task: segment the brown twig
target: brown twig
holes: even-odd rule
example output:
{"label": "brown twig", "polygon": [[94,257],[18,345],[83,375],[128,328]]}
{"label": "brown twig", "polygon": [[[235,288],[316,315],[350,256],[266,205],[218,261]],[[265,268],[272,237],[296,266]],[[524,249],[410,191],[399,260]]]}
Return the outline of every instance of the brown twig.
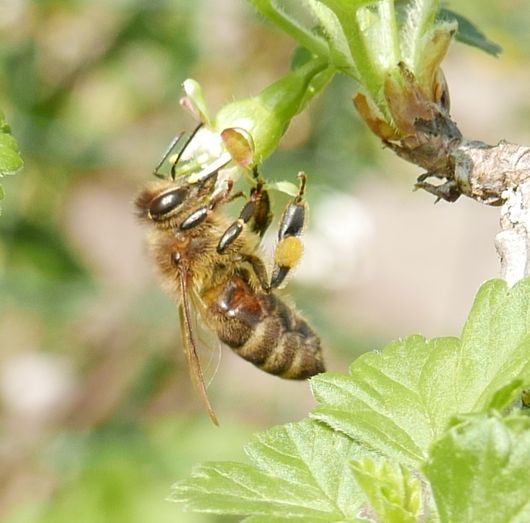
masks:
{"label": "brown twig", "polygon": [[[408,133],[396,139],[383,139],[384,143],[403,158],[423,168],[426,172],[419,176],[415,188],[423,189],[436,196],[437,200],[443,200],[453,202],[463,195],[487,205],[501,206],[501,231],[496,238],[496,247],[501,259],[501,275],[510,285],[530,274],[530,147],[501,141],[495,146],[464,138],[448,113],[449,107],[424,100],[421,110],[426,117],[415,117]],[[434,178],[439,183],[431,183]]]}

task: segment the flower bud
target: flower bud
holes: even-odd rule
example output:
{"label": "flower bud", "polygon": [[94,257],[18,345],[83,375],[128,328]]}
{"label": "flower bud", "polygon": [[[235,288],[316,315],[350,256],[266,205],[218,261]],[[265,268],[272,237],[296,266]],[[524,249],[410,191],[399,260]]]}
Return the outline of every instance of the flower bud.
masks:
{"label": "flower bud", "polygon": [[[260,163],[274,151],[292,119],[315,93],[316,89],[312,84],[316,76],[323,72],[326,67],[321,61],[311,61],[290,73],[266,88],[257,96],[230,103],[222,108],[217,115],[214,125],[215,129],[223,135],[223,130],[230,129],[229,133],[224,134],[231,141],[226,144],[229,151],[237,142],[238,156],[242,157],[246,165],[256,165]],[[251,154],[251,158],[246,154],[240,154],[246,148]],[[235,141],[235,132],[239,135]]]}

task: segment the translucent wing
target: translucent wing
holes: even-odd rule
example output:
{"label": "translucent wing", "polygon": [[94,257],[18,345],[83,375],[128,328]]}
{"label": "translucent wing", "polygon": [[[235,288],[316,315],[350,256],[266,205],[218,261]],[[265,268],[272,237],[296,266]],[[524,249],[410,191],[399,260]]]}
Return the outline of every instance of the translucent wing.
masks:
{"label": "translucent wing", "polygon": [[189,286],[189,291],[190,311],[193,319],[192,328],[199,358],[203,372],[206,389],[210,386],[220,366],[222,354],[222,343],[207,323],[208,314],[206,305],[197,292],[196,288]]}
{"label": "translucent wing", "polygon": [[193,384],[200,396],[208,412],[210,418],[215,425],[220,425],[208,397],[204,381],[204,377],[198,356],[192,323],[192,316],[190,308],[189,296],[188,275],[187,271],[184,267],[180,267],[179,273],[180,283],[181,301],[179,309],[179,314],[184,350]]}

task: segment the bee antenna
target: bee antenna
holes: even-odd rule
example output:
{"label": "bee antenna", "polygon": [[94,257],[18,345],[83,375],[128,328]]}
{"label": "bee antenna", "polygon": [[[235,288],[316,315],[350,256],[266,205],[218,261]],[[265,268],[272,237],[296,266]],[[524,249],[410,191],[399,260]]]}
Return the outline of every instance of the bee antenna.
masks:
{"label": "bee antenna", "polygon": [[177,156],[171,167],[171,178],[174,180],[176,177],[176,168],[183,154],[197,133],[203,125],[201,122],[194,130],[184,144],[177,155]]}
{"label": "bee antenna", "polygon": [[161,159],[153,171],[153,175],[154,175],[160,178],[165,178],[165,176],[159,172],[159,170],[168,157],[174,149],[175,147],[183,136],[185,132],[182,132],[174,137]]}

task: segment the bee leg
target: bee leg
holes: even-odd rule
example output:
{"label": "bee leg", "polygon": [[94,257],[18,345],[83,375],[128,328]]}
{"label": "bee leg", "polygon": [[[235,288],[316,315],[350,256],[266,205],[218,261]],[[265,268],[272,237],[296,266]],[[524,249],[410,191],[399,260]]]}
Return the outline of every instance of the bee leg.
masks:
{"label": "bee leg", "polygon": [[271,289],[269,281],[269,278],[266,267],[262,260],[258,256],[249,254],[244,256],[244,261],[248,262],[251,266],[253,271],[256,276],[261,287],[264,291],[268,293]]}
{"label": "bee leg", "polygon": [[250,225],[251,230],[256,233],[261,237],[264,235],[272,220],[272,214],[270,208],[270,200],[268,192],[264,187],[264,183],[257,171],[256,167],[253,172],[256,182],[256,186],[251,191],[251,201],[255,201],[255,208]]}
{"label": "bee leg", "polygon": [[183,220],[179,226],[181,230],[188,230],[204,222],[210,212],[221,203],[226,203],[238,197],[245,196],[242,192],[231,194],[233,186],[233,180],[228,180],[226,189],[220,194],[214,198],[212,198],[208,204],[204,204],[193,211]]}
{"label": "bee leg", "polygon": [[278,288],[284,280],[291,269],[296,266],[300,259],[303,251],[302,244],[300,237],[303,231],[306,211],[306,204],[304,198],[304,194],[306,182],[306,177],[304,173],[299,173],[300,186],[297,196],[287,206],[282,216],[278,233],[278,243],[275,250],[274,257],[274,263],[270,285],[271,288]]}
{"label": "bee leg", "polygon": [[272,215],[270,209],[270,202],[268,192],[264,189],[264,185],[262,180],[258,178],[255,186],[251,191],[249,199],[241,211],[238,219],[230,225],[222,235],[217,247],[217,252],[221,254],[240,236],[245,226],[249,227],[251,231],[263,236],[272,219]]}

